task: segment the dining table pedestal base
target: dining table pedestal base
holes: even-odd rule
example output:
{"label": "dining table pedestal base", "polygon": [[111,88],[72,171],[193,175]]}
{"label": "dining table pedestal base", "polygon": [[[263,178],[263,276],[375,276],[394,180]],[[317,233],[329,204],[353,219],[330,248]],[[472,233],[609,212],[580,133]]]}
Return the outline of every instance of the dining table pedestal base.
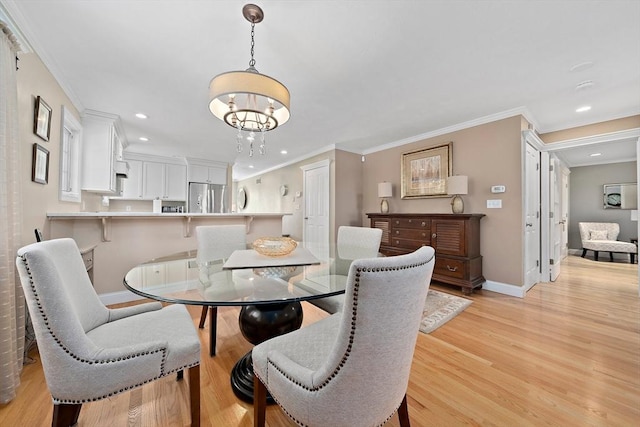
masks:
{"label": "dining table pedestal base", "polygon": [[[301,303],[297,302],[260,304],[243,306],[239,316],[239,325],[241,331],[246,340],[255,345],[274,337],[299,329],[302,324],[303,314]],[[253,396],[254,376],[252,363],[251,350],[235,364],[232,370],[230,382],[235,395],[242,400],[253,404]],[[274,402],[271,396],[267,394],[267,403],[273,404]]]}

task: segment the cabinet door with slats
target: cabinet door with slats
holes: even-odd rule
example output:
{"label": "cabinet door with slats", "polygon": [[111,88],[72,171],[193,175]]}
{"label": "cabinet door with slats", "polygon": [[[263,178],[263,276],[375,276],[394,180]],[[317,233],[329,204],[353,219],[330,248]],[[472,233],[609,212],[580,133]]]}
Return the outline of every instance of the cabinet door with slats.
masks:
{"label": "cabinet door with slats", "polygon": [[390,245],[390,225],[388,219],[381,219],[377,218],[372,220],[371,227],[376,228],[383,230],[382,231],[381,245]]}
{"label": "cabinet door with slats", "polygon": [[467,256],[465,232],[465,221],[456,219],[432,219],[431,226],[432,237],[431,242],[438,254],[444,254],[460,256]]}

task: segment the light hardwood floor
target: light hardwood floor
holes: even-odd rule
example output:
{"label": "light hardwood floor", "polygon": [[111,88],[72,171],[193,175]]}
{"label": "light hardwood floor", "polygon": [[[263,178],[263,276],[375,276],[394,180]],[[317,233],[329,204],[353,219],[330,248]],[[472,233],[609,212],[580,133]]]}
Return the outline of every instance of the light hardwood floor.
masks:
{"label": "light hardwood floor", "polygon": [[[409,410],[412,426],[494,425],[499,426],[623,426],[640,425],[640,301],[638,294],[637,265],[592,260],[571,256],[563,262],[561,280],[536,285],[523,300],[486,291],[474,292],[472,305],[454,319],[429,335],[419,334],[408,391]],[[202,347],[201,385],[202,393],[202,426],[249,426],[253,424],[252,406],[236,399],[229,386],[229,373],[233,363],[251,347],[242,337],[237,326],[237,308],[220,308],[218,327],[218,356],[209,358],[207,330],[201,331]],[[187,384],[170,377],[109,399],[84,405],[79,420],[79,426],[180,426],[189,424]],[[0,406],[0,426],[50,426],[52,406],[37,353],[36,363],[25,367],[17,398],[11,404]],[[267,426],[294,426],[276,405],[267,409]],[[323,312],[305,303],[305,325],[325,316]],[[197,326],[200,309],[193,306],[190,311]],[[455,288],[434,286],[448,292],[460,294]],[[395,415],[387,425],[398,426]]]}

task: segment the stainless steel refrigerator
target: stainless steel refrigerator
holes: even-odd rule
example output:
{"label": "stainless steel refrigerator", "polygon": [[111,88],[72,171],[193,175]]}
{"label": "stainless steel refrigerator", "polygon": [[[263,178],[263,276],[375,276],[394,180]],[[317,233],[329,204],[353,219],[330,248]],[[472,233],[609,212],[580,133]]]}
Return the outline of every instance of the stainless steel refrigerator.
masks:
{"label": "stainless steel refrigerator", "polygon": [[224,213],[228,212],[226,200],[226,185],[191,182],[189,184],[188,213]]}

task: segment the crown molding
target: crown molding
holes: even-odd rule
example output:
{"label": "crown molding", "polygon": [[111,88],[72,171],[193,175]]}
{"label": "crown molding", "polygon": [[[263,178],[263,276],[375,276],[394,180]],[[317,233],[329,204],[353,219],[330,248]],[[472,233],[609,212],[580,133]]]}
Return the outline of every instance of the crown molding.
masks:
{"label": "crown molding", "polygon": [[4,22],[5,24],[13,34],[15,36],[20,47],[20,53],[31,53],[33,49],[27,38],[15,21],[13,18],[13,13],[9,13],[9,9],[15,9],[15,4],[8,8],[3,1],[0,5],[0,21]]}
{"label": "crown molding", "polygon": [[450,126],[396,141],[365,150],[361,153],[365,155],[401,146],[426,139],[435,137],[454,132],[485,124],[512,117],[517,116],[522,116],[536,129],[538,126],[536,121],[530,111],[525,107],[518,107],[513,109],[489,115]]}
{"label": "crown molding", "polygon": [[79,97],[75,94],[70,85],[66,83],[67,81],[57,62],[52,56],[47,53],[31,28],[29,22],[23,15],[15,0],[3,0],[0,4],[0,17],[6,11],[9,21],[15,28],[10,27],[15,34],[21,44],[22,49],[22,53],[35,53],[40,59],[51,73],[64,92],[78,111],[83,111],[84,109]]}

